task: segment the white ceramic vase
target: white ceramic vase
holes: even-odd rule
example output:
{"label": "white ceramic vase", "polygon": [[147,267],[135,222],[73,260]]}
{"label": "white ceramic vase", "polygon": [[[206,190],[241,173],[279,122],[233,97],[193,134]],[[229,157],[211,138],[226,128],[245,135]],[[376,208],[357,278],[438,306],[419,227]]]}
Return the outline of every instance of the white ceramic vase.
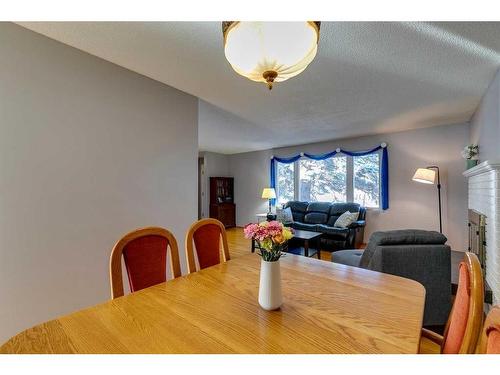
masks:
{"label": "white ceramic vase", "polygon": [[270,262],[262,260],[261,261],[260,280],[258,301],[261,307],[266,310],[277,310],[282,304],[281,278],[280,271],[280,260]]}

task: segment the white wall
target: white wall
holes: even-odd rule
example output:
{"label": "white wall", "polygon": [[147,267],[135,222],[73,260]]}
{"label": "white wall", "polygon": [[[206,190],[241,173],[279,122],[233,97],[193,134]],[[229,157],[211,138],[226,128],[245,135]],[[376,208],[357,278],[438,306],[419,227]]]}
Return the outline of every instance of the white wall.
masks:
{"label": "white wall", "polygon": [[204,158],[204,166],[202,182],[201,186],[202,190],[202,218],[209,218],[209,208],[210,190],[209,192],[210,186],[209,181],[210,177],[231,177],[229,170],[229,161],[227,155],[211,152],[201,152],[199,156]]}
{"label": "white wall", "polygon": [[196,218],[197,170],[197,98],[12,24],[0,22],[0,316],[0,342],[30,326],[109,299],[108,261],[113,244],[125,233],[138,227],[157,225],[172,229],[182,250],[185,231]]}
{"label": "white wall", "polygon": [[318,154],[334,150],[339,147],[349,150],[366,150],[385,142],[389,145],[389,175],[390,207],[388,211],[369,210],[367,217],[367,226],[365,232],[365,241],[373,231],[408,228],[419,228],[439,231],[437,207],[437,190],[435,186],[416,183],[411,180],[416,168],[436,164],[441,168],[443,201],[443,220],[444,232],[454,250],[466,250],[467,216],[467,188],[466,181],[462,174],[465,168],[465,162],[460,155],[461,150],[469,141],[469,124],[457,124],[381,135],[356,138],[284,148],[231,155],[229,159],[230,163],[230,172],[235,176],[235,196],[237,208],[237,225],[243,225],[256,220],[255,214],[267,211],[267,201],[260,199],[262,188],[269,185],[269,165],[271,156],[287,157],[302,152],[306,152]]}
{"label": "white wall", "polygon": [[499,70],[482,99],[471,121],[470,134],[470,142],[479,145],[479,157],[481,161],[500,161],[500,149],[499,145],[500,137],[500,72]]}

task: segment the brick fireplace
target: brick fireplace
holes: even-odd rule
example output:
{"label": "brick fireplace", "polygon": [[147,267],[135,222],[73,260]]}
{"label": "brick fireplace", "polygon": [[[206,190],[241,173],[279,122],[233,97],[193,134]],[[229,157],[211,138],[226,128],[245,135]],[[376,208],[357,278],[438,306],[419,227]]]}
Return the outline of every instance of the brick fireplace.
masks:
{"label": "brick fireplace", "polygon": [[486,161],[462,173],[468,180],[468,207],[475,212],[484,215],[486,220],[485,241],[485,257],[484,262],[485,266],[486,280],[492,289],[493,295],[493,303],[496,304],[500,303],[500,162],[496,163]]}

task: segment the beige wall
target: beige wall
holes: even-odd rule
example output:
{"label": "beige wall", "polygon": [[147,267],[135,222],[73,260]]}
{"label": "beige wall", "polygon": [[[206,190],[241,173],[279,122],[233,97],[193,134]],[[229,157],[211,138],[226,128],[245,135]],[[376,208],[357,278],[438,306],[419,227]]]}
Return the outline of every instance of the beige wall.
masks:
{"label": "beige wall", "polygon": [[482,162],[488,160],[493,162],[500,161],[500,149],[499,145],[500,137],[500,71],[498,71],[481,101],[471,121],[470,134],[470,142],[479,145],[479,158]]}
{"label": "beige wall", "polygon": [[164,226],[174,232],[182,249],[185,230],[196,219],[197,167],[197,99],[179,91],[9,23],[0,23],[0,329],[0,342],[34,324],[107,300],[109,296],[108,263],[110,251],[121,235],[134,228],[152,225]]}
{"label": "beige wall", "polygon": [[454,250],[466,250],[466,236],[467,192],[466,181],[462,174],[465,167],[465,162],[460,155],[461,150],[468,141],[469,135],[469,124],[458,124],[373,136],[355,138],[336,141],[231,155],[230,159],[230,172],[235,176],[235,196],[237,207],[237,224],[243,225],[256,220],[255,213],[267,212],[267,201],[260,199],[262,188],[269,185],[269,164],[271,156],[291,156],[300,152],[321,153],[331,151],[339,147],[349,150],[366,150],[385,142],[389,145],[389,173],[390,207],[388,211],[368,210],[365,236],[366,241],[373,231],[408,228],[419,228],[433,230],[439,230],[437,210],[437,187],[412,182],[411,178],[416,168],[433,164],[440,166],[442,176],[443,210],[444,232]]}

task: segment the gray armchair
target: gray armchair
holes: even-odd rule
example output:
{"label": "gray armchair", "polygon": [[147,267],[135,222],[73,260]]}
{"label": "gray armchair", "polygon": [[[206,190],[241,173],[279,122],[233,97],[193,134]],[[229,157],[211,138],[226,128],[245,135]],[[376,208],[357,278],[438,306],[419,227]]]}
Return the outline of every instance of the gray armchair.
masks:
{"label": "gray armchair", "polygon": [[365,250],[343,250],[332,253],[332,261],[338,263],[395,275],[415,280],[421,283],[426,288],[426,297],[424,319],[424,326],[444,325],[447,321],[451,306],[451,270],[450,261],[451,251],[449,246],[445,244],[447,240],[445,236],[437,232],[411,229],[412,230],[399,230],[373,233]]}

